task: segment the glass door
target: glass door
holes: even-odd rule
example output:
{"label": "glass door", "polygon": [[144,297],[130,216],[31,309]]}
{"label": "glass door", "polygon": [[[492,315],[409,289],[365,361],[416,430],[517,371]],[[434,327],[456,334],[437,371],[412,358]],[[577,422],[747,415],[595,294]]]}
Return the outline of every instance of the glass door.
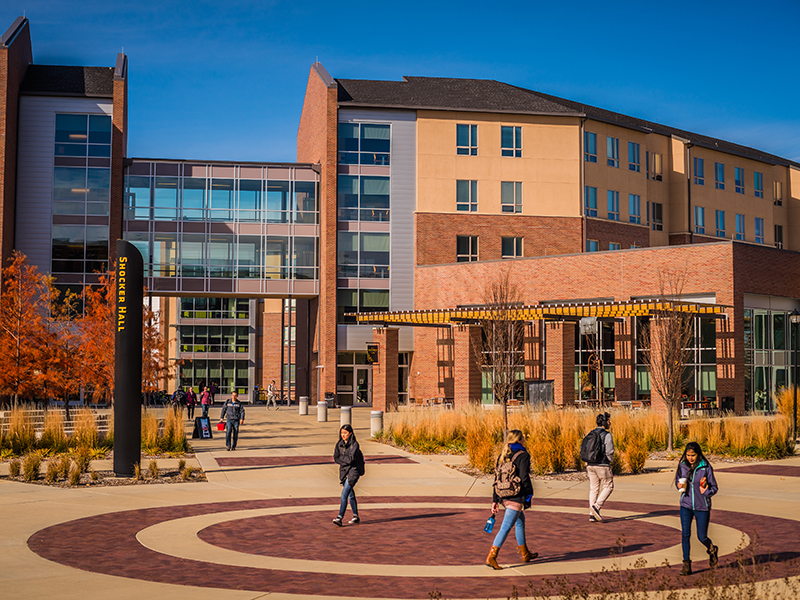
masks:
{"label": "glass door", "polygon": [[355,366],[355,375],[354,406],[372,406],[372,374],[371,367]]}

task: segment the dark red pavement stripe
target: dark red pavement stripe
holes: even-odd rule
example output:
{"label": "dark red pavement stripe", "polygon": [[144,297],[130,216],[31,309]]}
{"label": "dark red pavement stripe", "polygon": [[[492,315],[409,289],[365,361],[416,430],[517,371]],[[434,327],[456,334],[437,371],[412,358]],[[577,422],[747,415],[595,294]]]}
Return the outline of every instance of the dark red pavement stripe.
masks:
{"label": "dark red pavement stripe", "polygon": [[[509,577],[500,579],[476,577],[392,577],[312,573],[218,565],[168,556],[145,548],[136,539],[136,533],[146,527],[175,518],[231,511],[292,505],[310,506],[339,499],[293,498],[205,504],[134,510],[94,516],[52,526],[33,534],[27,542],[31,550],[49,560],[87,571],[177,585],[270,592],[361,597],[427,598],[432,590],[437,589],[446,597],[481,598],[509,595],[513,585],[525,590],[530,582],[534,589],[542,590],[544,580],[554,577]],[[760,536],[759,560],[767,562],[771,568],[763,577],[776,578],[797,574],[798,564],[789,560],[799,556],[797,541],[800,536],[800,523],[792,520],[715,510],[711,520]],[[446,497],[392,497],[368,497],[360,501],[365,507],[372,503],[401,502],[434,502],[445,508],[451,503],[474,503],[482,508],[488,506],[488,500]],[[676,507],[645,504],[610,502],[606,507],[644,514],[678,513]],[[587,548],[597,543],[608,545],[602,526],[587,523],[582,530]],[[664,569],[673,580],[672,588],[692,587],[698,577],[677,578],[678,566]],[[308,530],[308,556],[325,558],[330,549],[316,543],[313,532]],[[540,506],[585,506],[583,501],[551,499],[535,499]],[[530,513],[529,531],[533,539],[539,535],[547,535],[546,523],[536,523],[535,513]],[[386,544],[394,545],[397,552],[411,553],[415,551],[414,543],[407,541],[396,545],[388,538]],[[511,538],[501,554],[501,562],[512,563],[513,543]],[[354,553],[360,550],[347,542],[348,528],[343,528],[341,546]],[[590,573],[568,576],[573,584],[587,583]],[[435,528],[421,529],[413,521],[419,536],[437,536]],[[481,564],[484,558],[482,554],[474,557],[475,564]],[[695,563],[695,568],[702,572],[704,563]],[[679,543],[679,533],[675,532],[675,543]]]}
{"label": "dark red pavement stripe", "polygon": [[749,464],[745,465],[722,469],[718,469],[719,473],[731,472],[747,474],[767,475],[785,477],[800,477],[800,466],[784,465]]}
{"label": "dark red pavement stripe", "polygon": [[[223,457],[216,457],[216,461],[220,467],[256,467],[261,466],[265,467],[278,466],[301,466],[335,464],[331,456],[287,456],[273,457],[255,456],[233,457],[225,456]],[[375,456],[366,456],[365,461],[370,464],[417,464],[411,459],[403,456],[391,455],[379,455]]]}

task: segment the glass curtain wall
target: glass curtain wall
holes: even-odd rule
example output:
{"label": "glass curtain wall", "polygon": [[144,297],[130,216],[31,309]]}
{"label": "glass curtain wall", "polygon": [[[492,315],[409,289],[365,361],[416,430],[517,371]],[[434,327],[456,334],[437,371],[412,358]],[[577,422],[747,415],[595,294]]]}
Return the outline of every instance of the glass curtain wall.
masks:
{"label": "glass curtain wall", "polygon": [[595,318],[584,318],[575,329],[575,388],[576,398],[583,399],[603,399],[603,401],[613,401],[615,394],[615,344],[614,323],[599,320]]}
{"label": "glass curtain wall", "polygon": [[794,339],[788,311],[759,309],[744,309],[745,378],[745,410],[757,412],[772,412],[776,410],[774,395],[792,383],[792,368],[794,364],[793,347]]}

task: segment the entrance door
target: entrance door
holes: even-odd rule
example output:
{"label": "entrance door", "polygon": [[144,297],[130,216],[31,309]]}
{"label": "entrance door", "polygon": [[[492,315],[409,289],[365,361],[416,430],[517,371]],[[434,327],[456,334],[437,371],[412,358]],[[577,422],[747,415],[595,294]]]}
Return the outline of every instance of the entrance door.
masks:
{"label": "entrance door", "polygon": [[372,406],[372,374],[371,367],[367,367],[355,366],[355,382],[354,399],[353,406]]}

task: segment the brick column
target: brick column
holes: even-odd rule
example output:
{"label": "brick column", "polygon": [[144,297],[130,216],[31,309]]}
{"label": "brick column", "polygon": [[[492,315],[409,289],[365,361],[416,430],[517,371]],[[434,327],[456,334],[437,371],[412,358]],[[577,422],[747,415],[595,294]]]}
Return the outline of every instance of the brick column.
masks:
{"label": "brick column", "polygon": [[398,328],[376,327],[373,331],[373,341],[378,344],[378,363],[372,366],[372,403],[373,409],[389,412],[397,410],[399,386],[398,375]]}
{"label": "brick column", "polygon": [[616,402],[625,401],[631,401],[636,399],[635,354],[636,344],[634,322],[633,317],[628,317],[622,322],[615,323],[615,398]]}
{"label": "brick column", "polygon": [[544,332],[544,324],[541,320],[526,323],[525,330],[524,352],[525,354],[525,379],[541,380],[544,379],[544,371],[545,367],[543,354],[544,346],[543,340]]}
{"label": "brick column", "polygon": [[[661,351],[663,332],[663,319],[654,316],[650,321],[650,343],[651,365],[660,364],[662,360],[662,355]],[[657,391],[653,383],[651,374],[651,407],[653,411],[663,414],[667,413],[667,406],[665,400]],[[675,409],[680,411],[680,405]]]}
{"label": "brick column", "polygon": [[454,346],[454,399],[456,408],[466,407],[472,404],[481,404],[481,369],[476,358],[481,342],[481,327],[477,325],[458,325],[453,328]]}
{"label": "brick column", "polygon": [[547,376],[554,381],[554,401],[557,406],[569,406],[574,405],[575,397],[575,322],[564,321],[564,322],[547,323],[546,355],[547,363]]}

